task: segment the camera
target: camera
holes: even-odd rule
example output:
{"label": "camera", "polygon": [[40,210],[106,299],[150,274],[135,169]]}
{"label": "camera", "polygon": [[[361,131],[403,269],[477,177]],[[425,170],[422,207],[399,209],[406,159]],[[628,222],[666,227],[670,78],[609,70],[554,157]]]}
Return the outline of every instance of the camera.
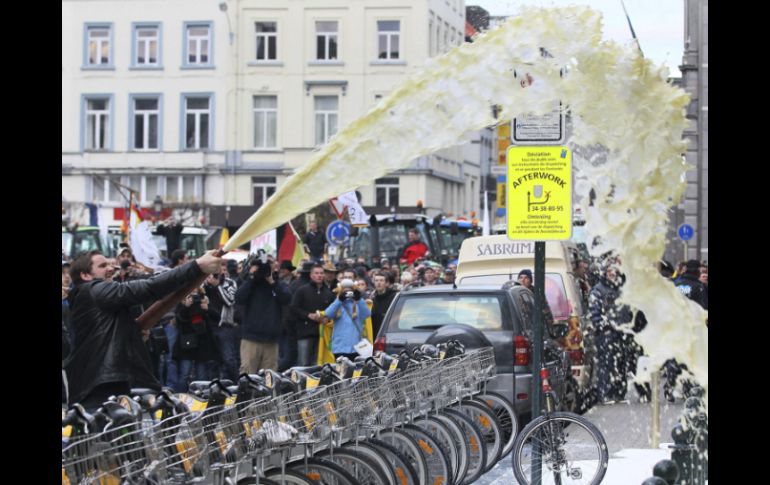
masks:
{"label": "camera", "polygon": [[123,260],[120,264],[121,271],[122,270],[127,270],[131,264],[132,263],[128,260]]}
{"label": "camera", "polygon": [[201,297],[198,293],[192,295],[192,301],[194,305],[200,305],[201,301]]}
{"label": "camera", "polygon": [[344,295],[345,299],[349,300],[354,298],[354,292],[349,290],[344,293]]}

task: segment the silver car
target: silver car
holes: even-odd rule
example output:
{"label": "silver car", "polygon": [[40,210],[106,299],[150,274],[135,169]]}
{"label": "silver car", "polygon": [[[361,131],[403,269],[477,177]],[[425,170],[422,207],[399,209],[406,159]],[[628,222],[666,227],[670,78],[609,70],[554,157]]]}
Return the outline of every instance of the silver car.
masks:
{"label": "silver car", "polygon": [[[531,387],[532,381],[531,320],[532,310],[521,296],[521,292],[504,287],[488,285],[465,285],[456,289],[449,285],[434,285],[400,292],[390,306],[376,340],[376,348],[392,354],[428,343],[436,344],[454,338],[460,340],[467,349],[489,346],[494,348],[498,375],[488,384],[488,389],[504,395],[513,403],[520,423],[528,421],[531,416]],[[562,399],[562,408],[568,408],[573,405],[569,402],[571,390],[568,381],[572,380],[569,371],[569,360],[565,352],[544,332],[546,342],[544,360],[554,362],[548,367],[559,368],[560,372],[552,372],[551,385]]]}

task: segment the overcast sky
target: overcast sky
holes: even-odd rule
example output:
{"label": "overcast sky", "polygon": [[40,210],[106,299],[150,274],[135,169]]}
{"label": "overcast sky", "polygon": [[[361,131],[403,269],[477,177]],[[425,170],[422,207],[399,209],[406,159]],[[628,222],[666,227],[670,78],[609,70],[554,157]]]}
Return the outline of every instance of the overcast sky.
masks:
{"label": "overcast sky", "polygon": [[[681,77],[678,67],[682,61],[684,45],[684,0],[623,0],[645,57],[649,58],[659,65],[664,63],[668,66],[670,77]],[[466,5],[479,5],[495,16],[515,14],[521,5],[549,7],[557,7],[571,5],[586,5],[601,12],[603,16],[603,38],[625,44],[633,39],[620,0],[466,0]]]}

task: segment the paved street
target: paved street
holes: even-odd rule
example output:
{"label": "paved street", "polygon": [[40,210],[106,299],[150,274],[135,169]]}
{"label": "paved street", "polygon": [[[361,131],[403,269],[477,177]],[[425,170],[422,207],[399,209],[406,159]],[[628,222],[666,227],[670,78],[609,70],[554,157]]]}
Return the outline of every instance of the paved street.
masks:
{"label": "paved street", "polygon": [[[661,403],[660,443],[663,445],[658,449],[651,449],[650,435],[652,412],[652,405],[639,403],[635,391],[631,387],[628,392],[629,403],[619,403],[612,405],[597,405],[584,415],[601,430],[608,445],[610,456],[610,463],[602,485],[637,485],[652,475],[652,467],[661,459],[670,458],[670,452],[665,444],[673,442],[670,433],[683,409],[683,401],[679,398],[675,404]],[[475,483],[479,485],[506,485],[517,483],[513,476],[511,459],[509,455]]]}

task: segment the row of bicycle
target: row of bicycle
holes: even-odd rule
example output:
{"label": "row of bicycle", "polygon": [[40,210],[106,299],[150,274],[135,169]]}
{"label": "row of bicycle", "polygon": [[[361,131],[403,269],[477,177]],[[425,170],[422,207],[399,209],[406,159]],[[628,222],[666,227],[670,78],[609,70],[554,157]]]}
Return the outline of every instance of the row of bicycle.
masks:
{"label": "row of bicycle", "polygon": [[62,484],[96,483],[101,484],[269,484],[462,485],[472,483],[511,451],[518,427],[513,408],[503,396],[483,390],[497,369],[491,347],[467,352],[457,340],[433,347],[428,345],[393,356],[382,354],[353,362],[343,357],[334,365],[291,369],[281,374],[270,370],[240,377],[237,384],[219,380],[191,383],[190,392],[182,395],[135,388],[130,396],[116,396],[91,415],[76,403],[63,415]]}

